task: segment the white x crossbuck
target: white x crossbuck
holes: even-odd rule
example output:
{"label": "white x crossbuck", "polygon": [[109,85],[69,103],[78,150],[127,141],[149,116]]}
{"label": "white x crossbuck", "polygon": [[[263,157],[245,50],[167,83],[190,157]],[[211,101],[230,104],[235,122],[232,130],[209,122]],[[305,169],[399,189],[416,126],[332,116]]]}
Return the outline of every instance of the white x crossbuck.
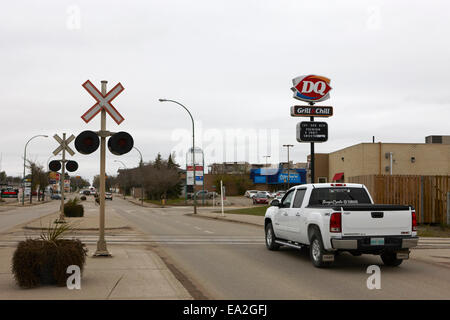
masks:
{"label": "white x crossbuck", "polygon": [[82,86],[86,89],[97,102],[87,111],[83,114],[81,118],[87,123],[99,113],[103,109],[114,119],[117,124],[120,124],[124,119],[121,114],[117,111],[111,103],[112,100],[124,90],[123,86],[119,83],[104,96],[102,94],[88,79]]}
{"label": "white x crossbuck", "polygon": [[[54,150],[53,154],[56,156],[58,153],[64,150],[65,150],[72,156],[75,154],[73,150],[69,147],[69,145],[75,138],[76,137],[72,134],[69,138],[65,139],[63,139],[56,134],[53,136],[56,141],[60,144],[58,148]],[[64,136],[65,138],[65,133]]]}

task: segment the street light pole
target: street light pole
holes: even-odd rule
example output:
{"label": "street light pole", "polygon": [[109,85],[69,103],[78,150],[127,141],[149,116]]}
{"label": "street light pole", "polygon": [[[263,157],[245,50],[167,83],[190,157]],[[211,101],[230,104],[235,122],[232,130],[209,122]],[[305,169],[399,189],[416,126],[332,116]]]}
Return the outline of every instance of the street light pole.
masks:
{"label": "street light pole", "polygon": [[141,204],[143,207],[144,196],[145,192],[144,191],[144,181],[142,169],[143,167],[143,159],[141,151],[136,147],[134,146],[133,148],[137,150],[139,152],[140,156],[140,164],[139,164],[141,180]]}
{"label": "street light pole", "polygon": [[[191,119],[192,123],[192,155],[193,173],[193,177],[194,201],[194,214],[198,213],[197,212],[197,206],[195,190],[196,179],[195,178],[195,173],[196,169],[195,164],[195,137],[194,120],[191,113],[190,112],[184,105],[176,101],[167,99],[159,99],[160,102],[172,102],[177,104],[184,108],[188,113]],[[187,174],[187,169],[186,171],[186,176]]]}
{"label": "street light pole", "polygon": [[[126,171],[127,169],[127,168],[125,164],[120,160],[114,160],[114,162],[118,162],[122,164],[122,165],[125,169]],[[123,194],[124,196],[124,200],[126,197],[126,188],[128,184],[126,181],[125,185],[125,189]]]}
{"label": "street light pole", "polygon": [[288,185],[287,189],[289,190],[290,186],[290,165],[289,152],[289,148],[292,147],[293,147],[293,145],[287,144],[288,145],[283,145],[283,147],[287,147],[287,154],[288,170]]}
{"label": "street light pole", "polygon": [[[36,135],[29,139],[26,144],[24,150],[24,156],[23,173],[22,190],[22,205],[24,205],[25,193],[25,176],[26,158],[26,151],[28,143],[35,138],[39,137],[43,137],[47,138],[49,136],[45,135]],[[30,191],[31,193],[31,190]]]}

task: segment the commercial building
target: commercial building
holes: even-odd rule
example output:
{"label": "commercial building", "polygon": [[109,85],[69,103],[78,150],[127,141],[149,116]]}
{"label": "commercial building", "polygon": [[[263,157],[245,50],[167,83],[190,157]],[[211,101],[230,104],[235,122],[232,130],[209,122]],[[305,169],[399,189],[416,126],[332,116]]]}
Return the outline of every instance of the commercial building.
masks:
{"label": "commercial building", "polygon": [[[361,143],[327,154],[315,154],[315,182],[331,182],[336,181],[341,182],[348,181],[349,177],[372,175],[450,175],[450,136],[429,136],[425,138],[425,143]],[[310,158],[308,155],[308,162]]]}

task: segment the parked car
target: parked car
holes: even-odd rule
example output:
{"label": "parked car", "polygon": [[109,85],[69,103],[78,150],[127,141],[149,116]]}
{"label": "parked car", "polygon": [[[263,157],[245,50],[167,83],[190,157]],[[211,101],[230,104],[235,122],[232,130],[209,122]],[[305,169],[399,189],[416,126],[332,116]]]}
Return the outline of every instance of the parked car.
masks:
{"label": "parked car", "polygon": [[89,190],[85,190],[84,189],[83,194],[88,196],[91,195],[91,191]]}
{"label": "parked car", "polygon": [[264,191],[260,191],[252,198],[253,200],[253,204],[268,204],[269,200],[269,198],[267,194],[268,193]]}
{"label": "parked car", "polygon": [[[201,190],[196,192],[196,199],[209,199],[218,198],[219,196],[218,192],[211,191],[213,192],[209,192],[208,190]],[[193,197],[194,193],[188,193],[187,196],[188,199],[193,199]]]}
{"label": "parked car", "polygon": [[404,260],[409,258],[410,248],[416,247],[418,243],[417,230],[417,217],[413,207],[404,205],[375,204],[365,186],[360,184],[323,183],[302,185],[291,188],[286,194],[281,201],[274,200],[265,215],[265,231],[266,245],[269,250],[276,250],[281,246],[287,246],[296,248],[309,247],[311,260],[314,266],[323,267],[331,265],[337,252],[346,251],[355,256],[366,254],[380,255],[384,264],[390,266],[398,266]]}
{"label": "parked car", "polygon": [[281,190],[277,191],[275,193],[276,198],[277,197],[283,197],[286,192],[287,191]]}
{"label": "parked car", "polygon": [[273,201],[277,200],[278,202],[279,203],[280,203],[283,197],[284,196],[276,196],[275,198],[271,200],[270,204],[271,206],[275,204],[276,203],[278,203]]}
{"label": "parked car", "polygon": [[[61,200],[61,194],[59,193],[54,193],[51,195],[51,199],[54,200]],[[64,201],[66,198],[66,196],[64,196]]]}
{"label": "parked car", "polygon": [[246,196],[244,197],[251,198],[259,191],[257,190],[247,190],[244,195]]}
{"label": "parked car", "polygon": [[111,192],[106,192],[105,195],[105,199],[109,200],[113,200],[113,196]]}

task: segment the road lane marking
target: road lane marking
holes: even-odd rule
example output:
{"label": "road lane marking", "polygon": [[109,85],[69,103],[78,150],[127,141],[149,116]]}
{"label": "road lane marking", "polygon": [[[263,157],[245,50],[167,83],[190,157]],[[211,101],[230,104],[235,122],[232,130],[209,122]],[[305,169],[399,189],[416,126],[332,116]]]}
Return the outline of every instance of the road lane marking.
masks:
{"label": "road lane marking", "polygon": [[202,230],[200,227],[196,226],[193,227],[198,230]]}
{"label": "road lane marking", "polygon": [[213,232],[208,230],[204,230],[205,233],[209,233],[210,234],[215,233]]}

